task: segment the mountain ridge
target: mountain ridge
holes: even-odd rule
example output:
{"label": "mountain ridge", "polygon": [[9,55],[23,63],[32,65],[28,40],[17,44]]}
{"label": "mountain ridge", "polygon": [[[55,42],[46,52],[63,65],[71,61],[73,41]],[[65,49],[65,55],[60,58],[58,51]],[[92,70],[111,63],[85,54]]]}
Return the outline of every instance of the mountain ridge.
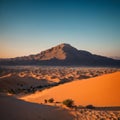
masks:
{"label": "mountain ridge", "polygon": [[120,67],[120,60],[114,60],[114,59],[103,56],[93,54],[87,51],[83,50],[79,50],[69,44],[65,43],[63,43],[48,49],[40,52],[40,53],[32,55],[25,56],[13,58],[5,59],[1,59],[0,61],[0,65],[59,65],[57,66],[66,65],[72,65],[89,66],[116,66]]}

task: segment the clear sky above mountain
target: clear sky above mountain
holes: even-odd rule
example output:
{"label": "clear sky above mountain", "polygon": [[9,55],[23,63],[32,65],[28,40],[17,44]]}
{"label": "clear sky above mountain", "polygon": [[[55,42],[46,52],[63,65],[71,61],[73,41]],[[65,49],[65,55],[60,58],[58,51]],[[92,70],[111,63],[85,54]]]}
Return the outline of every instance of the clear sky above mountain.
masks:
{"label": "clear sky above mountain", "polygon": [[44,50],[61,43],[68,43],[77,48],[89,51],[93,53],[108,56],[120,56],[120,1],[118,0],[0,0],[0,57],[3,58],[13,57],[26,55],[39,53],[40,51]]}

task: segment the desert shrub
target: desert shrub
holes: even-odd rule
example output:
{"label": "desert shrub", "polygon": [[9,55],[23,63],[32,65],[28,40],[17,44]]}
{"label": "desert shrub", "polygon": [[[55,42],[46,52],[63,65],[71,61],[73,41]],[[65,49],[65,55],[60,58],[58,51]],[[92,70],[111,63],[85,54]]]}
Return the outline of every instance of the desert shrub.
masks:
{"label": "desert shrub", "polygon": [[5,92],[3,91],[5,90],[0,88],[0,92]]}
{"label": "desert shrub", "polygon": [[84,106],[80,105],[79,104],[78,108],[81,109],[86,108]]}
{"label": "desert shrub", "polygon": [[53,97],[52,99],[51,97],[48,101],[49,103],[53,103],[54,101]]}
{"label": "desert shrub", "polygon": [[92,105],[87,105],[86,108],[89,109],[93,109],[96,108]]}
{"label": "desert shrub", "polygon": [[44,103],[47,103],[47,100],[45,98]]}
{"label": "desert shrub", "polygon": [[57,76],[51,76],[51,79],[53,79],[57,78]]}
{"label": "desert shrub", "polygon": [[23,87],[23,84],[20,84],[21,87]]}
{"label": "desert shrub", "polygon": [[12,89],[8,90],[8,92],[12,94],[16,94],[16,91]]}
{"label": "desert shrub", "polygon": [[40,85],[36,87],[39,89],[43,87],[44,86]]}
{"label": "desert shrub", "polygon": [[100,120],[107,120],[104,118],[100,118]]}
{"label": "desert shrub", "polygon": [[28,88],[27,91],[29,94],[31,91],[31,89]]}
{"label": "desert shrub", "polygon": [[74,102],[72,99],[67,99],[63,101],[63,104],[68,107],[72,107]]}

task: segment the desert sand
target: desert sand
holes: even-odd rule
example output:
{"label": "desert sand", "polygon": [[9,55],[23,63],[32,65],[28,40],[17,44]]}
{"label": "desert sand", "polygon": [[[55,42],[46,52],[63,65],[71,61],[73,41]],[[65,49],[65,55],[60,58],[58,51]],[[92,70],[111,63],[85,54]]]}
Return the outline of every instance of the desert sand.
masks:
{"label": "desert sand", "polygon": [[[120,90],[119,91],[120,85],[120,71],[116,72],[115,73],[116,69],[100,68],[101,69],[88,68],[84,69],[76,68],[51,68],[46,67],[48,68],[44,68],[36,70],[28,70],[18,69],[18,71],[14,70],[4,71],[0,74],[1,78],[0,79],[0,87],[1,91],[0,96],[0,119],[3,120],[57,120],[55,119],[62,120],[119,120],[120,118]],[[74,105],[77,105],[72,108],[68,108],[62,104],[62,100],[71,99],[74,101]],[[88,109],[84,106],[91,104],[94,106],[99,106],[94,109]],[[45,99],[47,100],[51,98],[55,99],[53,103],[48,103],[50,102],[45,103]],[[15,92],[14,94],[10,94],[9,90],[13,89]],[[34,93],[28,89],[33,89],[33,86],[35,90],[36,88],[36,92]],[[38,85],[43,85],[43,88],[37,88]],[[59,82],[54,86],[51,84]],[[7,97],[5,94],[12,95]],[[29,92],[26,93],[27,89]]]}
{"label": "desert sand", "polygon": [[75,111],[71,111],[71,112],[75,117],[75,119],[73,120],[119,120],[120,118],[120,111],[116,111],[102,110],[97,110],[83,109],[79,109]]}
{"label": "desert sand", "polygon": [[87,79],[79,80],[68,83],[61,85],[48,89],[45,90],[40,92],[37,92],[34,94],[29,95],[21,97],[20,99],[31,102],[38,103],[44,103],[44,99],[54,98],[54,100],[58,102],[62,102],[64,100],[69,98],[70,99],[74,100],[75,105],[87,105],[91,104],[95,106],[120,106],[120,72],[115,72],[117,73],[113,73],[104,75],[97,77]]}
{"label": "desert sand", "polygon": [[54,107],[46,105],[42,105],[38,104],[25,102],[14,98],[9,96],[4,95],[0,95],[0,120],[72,120],[74,119],[73,115],[71,115],[68,111],[64,109],[64,111],[62,108]]}
{"label": "desert sand", "polygon": [[112,73],[119,70],[120,69],[112,68],[94,68],[90,67],[86,68],[80,67],[67,67],[47,66],[10,66],[2,67],[4,68],[0,68],[0,92],[3,92],[13,94],[24,94],[33,93],[38,90],[41,90],[62,84],[76,80],[88,79],[89,78],[99,76],[105,74]]}

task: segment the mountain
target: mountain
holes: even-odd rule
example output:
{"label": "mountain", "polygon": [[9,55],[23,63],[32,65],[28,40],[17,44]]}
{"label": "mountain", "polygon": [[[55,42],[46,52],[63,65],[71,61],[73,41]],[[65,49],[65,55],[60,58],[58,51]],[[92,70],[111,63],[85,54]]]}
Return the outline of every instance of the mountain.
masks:
{"label": "mountain", "polygon": [[120,60],[114,60],[114,59],[102,56],[93,54],[87,51],[81,50],[79,50],[73,47],[69,44],[64,43],[59,45],[58,45],[47,50],[41,52],[37,54],[33,55],[26,56],[13,58],[7,59],[1,59],[0,61],[0,65],[56,65],[60,66],[65,65],[72,65],[89,66],[113,66],[120,67]]}
{"label": "mountain", "polygon": [[118,56],[111,56],[111,58],[118,60],[120,60],[120,57]]}

